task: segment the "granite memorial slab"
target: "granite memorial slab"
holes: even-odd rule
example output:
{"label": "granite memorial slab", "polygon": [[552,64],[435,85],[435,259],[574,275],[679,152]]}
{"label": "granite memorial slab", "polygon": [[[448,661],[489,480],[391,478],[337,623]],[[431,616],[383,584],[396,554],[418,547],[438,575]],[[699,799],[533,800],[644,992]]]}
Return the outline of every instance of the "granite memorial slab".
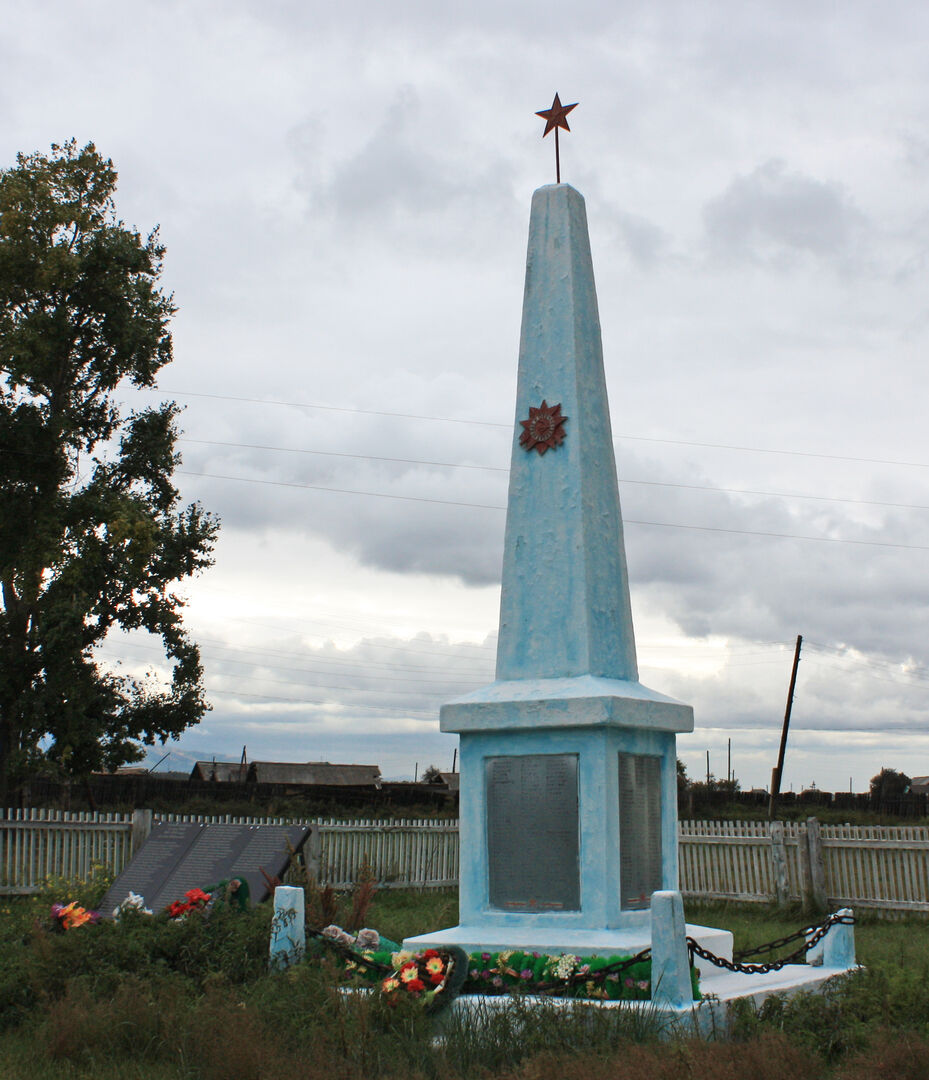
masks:
{"label": "granite memorial slab", "polygon": [[574,754],[497,755],[486,759],[487,836],[491,905],[502,910],[530,912],[576,910],[580,907],[579,836],[578,829],[578,760]]}
{"label": "granite memorial slab", "polygon": [[252,903],[261,902],[271,894],[261,869],[271,877],[282,878],[293,855],[301,850],[311,831],[309,826],[210,824],[157,822],[142,846],[108,891],[100,905],[100,912],[108,918],[131,891],[144,897],[145,905],[157,913],[195,887],[202,887],[237,876],[248,882]]}

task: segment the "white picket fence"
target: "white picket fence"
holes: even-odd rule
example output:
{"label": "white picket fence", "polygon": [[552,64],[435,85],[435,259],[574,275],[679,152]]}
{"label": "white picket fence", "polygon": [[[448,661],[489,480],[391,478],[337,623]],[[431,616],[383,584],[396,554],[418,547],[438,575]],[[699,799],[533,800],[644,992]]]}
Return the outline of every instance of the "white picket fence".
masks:
{"label": "white picket fence", "polygon": [[[760,902],[809,898],[823,906],[848,906],[898,912],[929,912],[929,826],[877,826],[821,825],[812,818],[808,823],[775,823],[740,821],[682,821],[679,828],[680,887],[685,897]],[[310,865],[320,883],[344,889],[369,871],[381,887],[454,888],[458,877],[458,822],[453,820],[364,820],[257,818],[231,816],[162,815],[161,820],[243,824],[310,824],[315,835],[308,849]],[[133,815],[77,813],[39,810],[0,811],[0,894],[33,892],[48,878],[85,878],[95,862],[120,872],[151,827],[151,811],[138,811]]]}
{"label": "white picket fence", "polygon": [[[345,889],[370,872],[381,887],[433,889],[458,886],[458,822],[454,820],[352,820],[164,814],[157,820],[214,824],[309,824],[313,831],[307,853],[314,875],[321,884]],[[153,817],[151,811],[137,811],[133,814],[70,813],[61,811],[28,809],[0,811],[0,894],[26,894],[37,891],[46,879],[86,877],[97,863],[119,873],[150,830]]]}

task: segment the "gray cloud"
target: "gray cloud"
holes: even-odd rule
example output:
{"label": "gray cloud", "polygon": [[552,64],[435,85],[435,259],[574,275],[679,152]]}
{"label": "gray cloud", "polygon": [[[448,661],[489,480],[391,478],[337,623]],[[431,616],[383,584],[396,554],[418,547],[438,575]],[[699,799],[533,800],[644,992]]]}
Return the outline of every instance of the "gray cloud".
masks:
{"label": "gray cloud", "polygon": [[747,175],[736,176],[721,195],[709,201],[704,208],[704,221],[708,240],[713,251],[725,256],[781,264],[800,254],[826,258],[848,253],[854,242],[856,233],[864,224],[864,218],[840,186],[788,171],[784,161],[769,160]]}

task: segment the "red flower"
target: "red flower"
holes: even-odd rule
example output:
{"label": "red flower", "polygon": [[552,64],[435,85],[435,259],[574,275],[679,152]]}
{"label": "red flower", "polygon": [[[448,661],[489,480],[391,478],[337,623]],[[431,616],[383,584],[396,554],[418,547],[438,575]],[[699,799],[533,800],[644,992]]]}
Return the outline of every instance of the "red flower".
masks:
{"label": "red flower", "polygon": [[407,989],[411,992],[421,992],[426,988],[424,983],[418,978],[409,979],[405,984]]}
{"label": "red flower", "polygon": [[438,972],[430,975],[430,981],[433,985],[437,985],[441,984],[445,976],[443,972]]}

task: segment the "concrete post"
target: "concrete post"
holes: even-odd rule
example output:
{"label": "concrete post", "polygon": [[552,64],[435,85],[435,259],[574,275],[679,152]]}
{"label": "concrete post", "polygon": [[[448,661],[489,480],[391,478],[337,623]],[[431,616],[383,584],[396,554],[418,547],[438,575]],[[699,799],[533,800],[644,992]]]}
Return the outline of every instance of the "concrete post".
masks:
{"label": "concrete post", "polygon": [[675,891],[655,891],[651,897],[652,1001],[677,1007],[685,1007],[693,1004],[693,996],[682,899],[680,893]]}
{"label": "concrete post", "polygon": [[270,947],[270,969],[275,970],[282,970],[301,959],[305,952],[305,897],[303,888],[287,886],[276,886],[274,893],[274,911],[271,928]]}
{"label": "concrete post", "polygon": [[[823,940],[823,967],[847,969],[856,966],[854,932],[854,925],[841,923],[832,926]],[[842,908],[836,913],[841,916],[852,916],[852,910],[848,908]]]}
{"label": "concrete post", "polygon": [[140,848],[151,832],[152,827],[153,813],[152,809],[135,809],[132,815],[131,838],[131,849],[133,855],[137,854]]}
{"label": "concrete post", "polygon": [[780,908],[787,905],[789,898],[789,884],[784,829],[783,823],[779,821],[772,821],[770,827],[771,851],[775,885],[775,895],[777,904]]}
{"label": "concrete post", "polygon": [[818,913],[827,911],[828,901],[826,887],[823,848],[820,824],[816,818],[811,816],[807,820],[807,841],[809,856],[811,897],[811,905]]}
{"label": "concrete post", "polygon": [[308,878],[320,885],[321,861],[322,848],[320,827],[314,823],[311,827],[309,836],[303,847],[302,855],[305,863]]}

